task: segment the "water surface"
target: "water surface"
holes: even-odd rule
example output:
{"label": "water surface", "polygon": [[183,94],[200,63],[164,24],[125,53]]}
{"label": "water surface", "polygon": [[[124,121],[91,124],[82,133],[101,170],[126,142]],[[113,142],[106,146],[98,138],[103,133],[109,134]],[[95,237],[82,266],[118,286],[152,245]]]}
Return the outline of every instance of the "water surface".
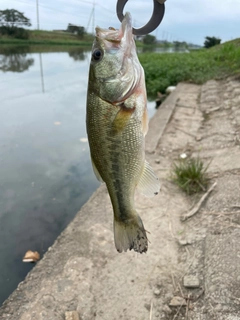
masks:
{"label": "water surface", "polygon": [[1,94],[0,111],[0,255],[0,303],[11,293],[32,267],[32,265],[22,263],[22,257],[27,250],[36,250],[42,255],[66,226],[97,187],[98,183],[93,175],[89,159],[89,152],[88,145],[83,138],[86,138],[85,121],[85,107],[89,53],[83,50],[57,53],[26,53],[30,48],[11,49],[0,55],[0,90]]}

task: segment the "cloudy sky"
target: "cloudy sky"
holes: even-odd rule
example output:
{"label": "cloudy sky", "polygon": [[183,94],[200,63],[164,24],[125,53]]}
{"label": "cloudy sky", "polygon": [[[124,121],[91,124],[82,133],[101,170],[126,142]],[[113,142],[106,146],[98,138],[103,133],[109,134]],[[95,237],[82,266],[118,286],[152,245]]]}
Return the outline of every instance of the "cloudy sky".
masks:
{"label": "cloudy sky", "polygon": [[[240,0],[167,0],[165,4],[166,8],[164,19],[156,31],[152,33],[159,39],[174,41],[172,40],[184,41],[202,45],[204,41],[205,36],[213,36],[221,38],[223,42],[240,37]],[[119,25],[115,12],[116,0],[95,0],[95,6],[93,5],[94,0],[38,0],[39,6],[40,29],[50,30],[55,29],[65,29],[69,23],[83,25],[89,32],[93,32],[93,25],[97,25],[108,28],[109,26],[118,27]],[[131,12],[135,26],[138,27],[146,23],[151,15],[153,4],[153,0],[129,0],[124,9]],[[32,21],[32,28],[37,29],[36,0],[0,0],[0,10],[9,9],[13,8],[23,12]],[[93,7],[95,9],[92,15]]]}

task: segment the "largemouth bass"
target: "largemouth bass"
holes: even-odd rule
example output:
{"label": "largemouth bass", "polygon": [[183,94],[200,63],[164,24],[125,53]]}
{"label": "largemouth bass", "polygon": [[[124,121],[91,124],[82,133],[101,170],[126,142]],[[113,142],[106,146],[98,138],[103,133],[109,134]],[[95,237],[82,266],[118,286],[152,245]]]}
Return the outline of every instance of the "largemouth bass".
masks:
{"label": "largemouth bass", "polygon": [[142,221],[135,208],[134,199],[135,189],[138,188],[140,192],[148,196],[153,196],[159,192],[160,186],[158,179],[150,166],[145,160],[145,145],[144,138],[148,129],[147,103],[144,72],[137,56],[135,43],[132,32],[131,14],[126,13],[119,30],[96,27],[96,37],[93,44],[89,75],[87,102],[87,130],[93,169],[98,179],[106,183],[114,211],[114,235],[115,245],[118,252],[132,250],[142,253],[148,250],[148,239]]}

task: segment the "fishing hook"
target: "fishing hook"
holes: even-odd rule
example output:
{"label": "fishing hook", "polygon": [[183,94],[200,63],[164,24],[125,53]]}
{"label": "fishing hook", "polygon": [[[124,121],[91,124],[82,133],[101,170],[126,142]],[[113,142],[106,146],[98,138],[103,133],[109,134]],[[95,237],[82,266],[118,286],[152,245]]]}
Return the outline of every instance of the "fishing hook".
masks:
{"label": "fishing hook", "polygon": [[[149,21],[146,25],[142,27],[137,29],[133,27],[133,34],[139,36],[148,34],[155,30],[158,27],[162,20],[164,15],[165,9],[164,1],[154,0],[153,1],[154,3],[154,7],[151,19]],[[128,0],[118,0],[116,8],[118,19],[119,19],[121,23],[124,17],[123,12],[123,10]]]}

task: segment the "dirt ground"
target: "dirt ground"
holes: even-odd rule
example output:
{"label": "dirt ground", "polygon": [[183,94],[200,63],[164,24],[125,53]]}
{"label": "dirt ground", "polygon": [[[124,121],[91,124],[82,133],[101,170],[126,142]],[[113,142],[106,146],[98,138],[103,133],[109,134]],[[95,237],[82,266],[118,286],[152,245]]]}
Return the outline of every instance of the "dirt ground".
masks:
{"label": "dirt ground", "polygon": [[[146,140],[146,156],[159,177],[162,185],[160,194],[154,198],[149,199],[139,194],[136,195],[137,208],[146,228],[149,232],[149,251],[142,255],[132,252],[118,254],[114,248],[112,221],[112,209],[105,185],[101,186],[82,209],[41,260],[4,304],[0,310],[0,319],[23,320],[56,320],[60,319],[103,320],[181,320],[235,320],[240,319],[240,190],[240,83],[238,78],[230,78],[223,81],[210,81],[202,86],[181,83],[173,93],[167,98],[151,121],[149,133]],[[171,170],[174,162],[183,152],[188,156],[199,156],[209,166],[208,171],[210,179],[209,188],[216,182],[216,186],[201,205],[197,213],[183,221],[183,219],[199,201],[204,193],[194,196],[186,196],[171,180]]]}

